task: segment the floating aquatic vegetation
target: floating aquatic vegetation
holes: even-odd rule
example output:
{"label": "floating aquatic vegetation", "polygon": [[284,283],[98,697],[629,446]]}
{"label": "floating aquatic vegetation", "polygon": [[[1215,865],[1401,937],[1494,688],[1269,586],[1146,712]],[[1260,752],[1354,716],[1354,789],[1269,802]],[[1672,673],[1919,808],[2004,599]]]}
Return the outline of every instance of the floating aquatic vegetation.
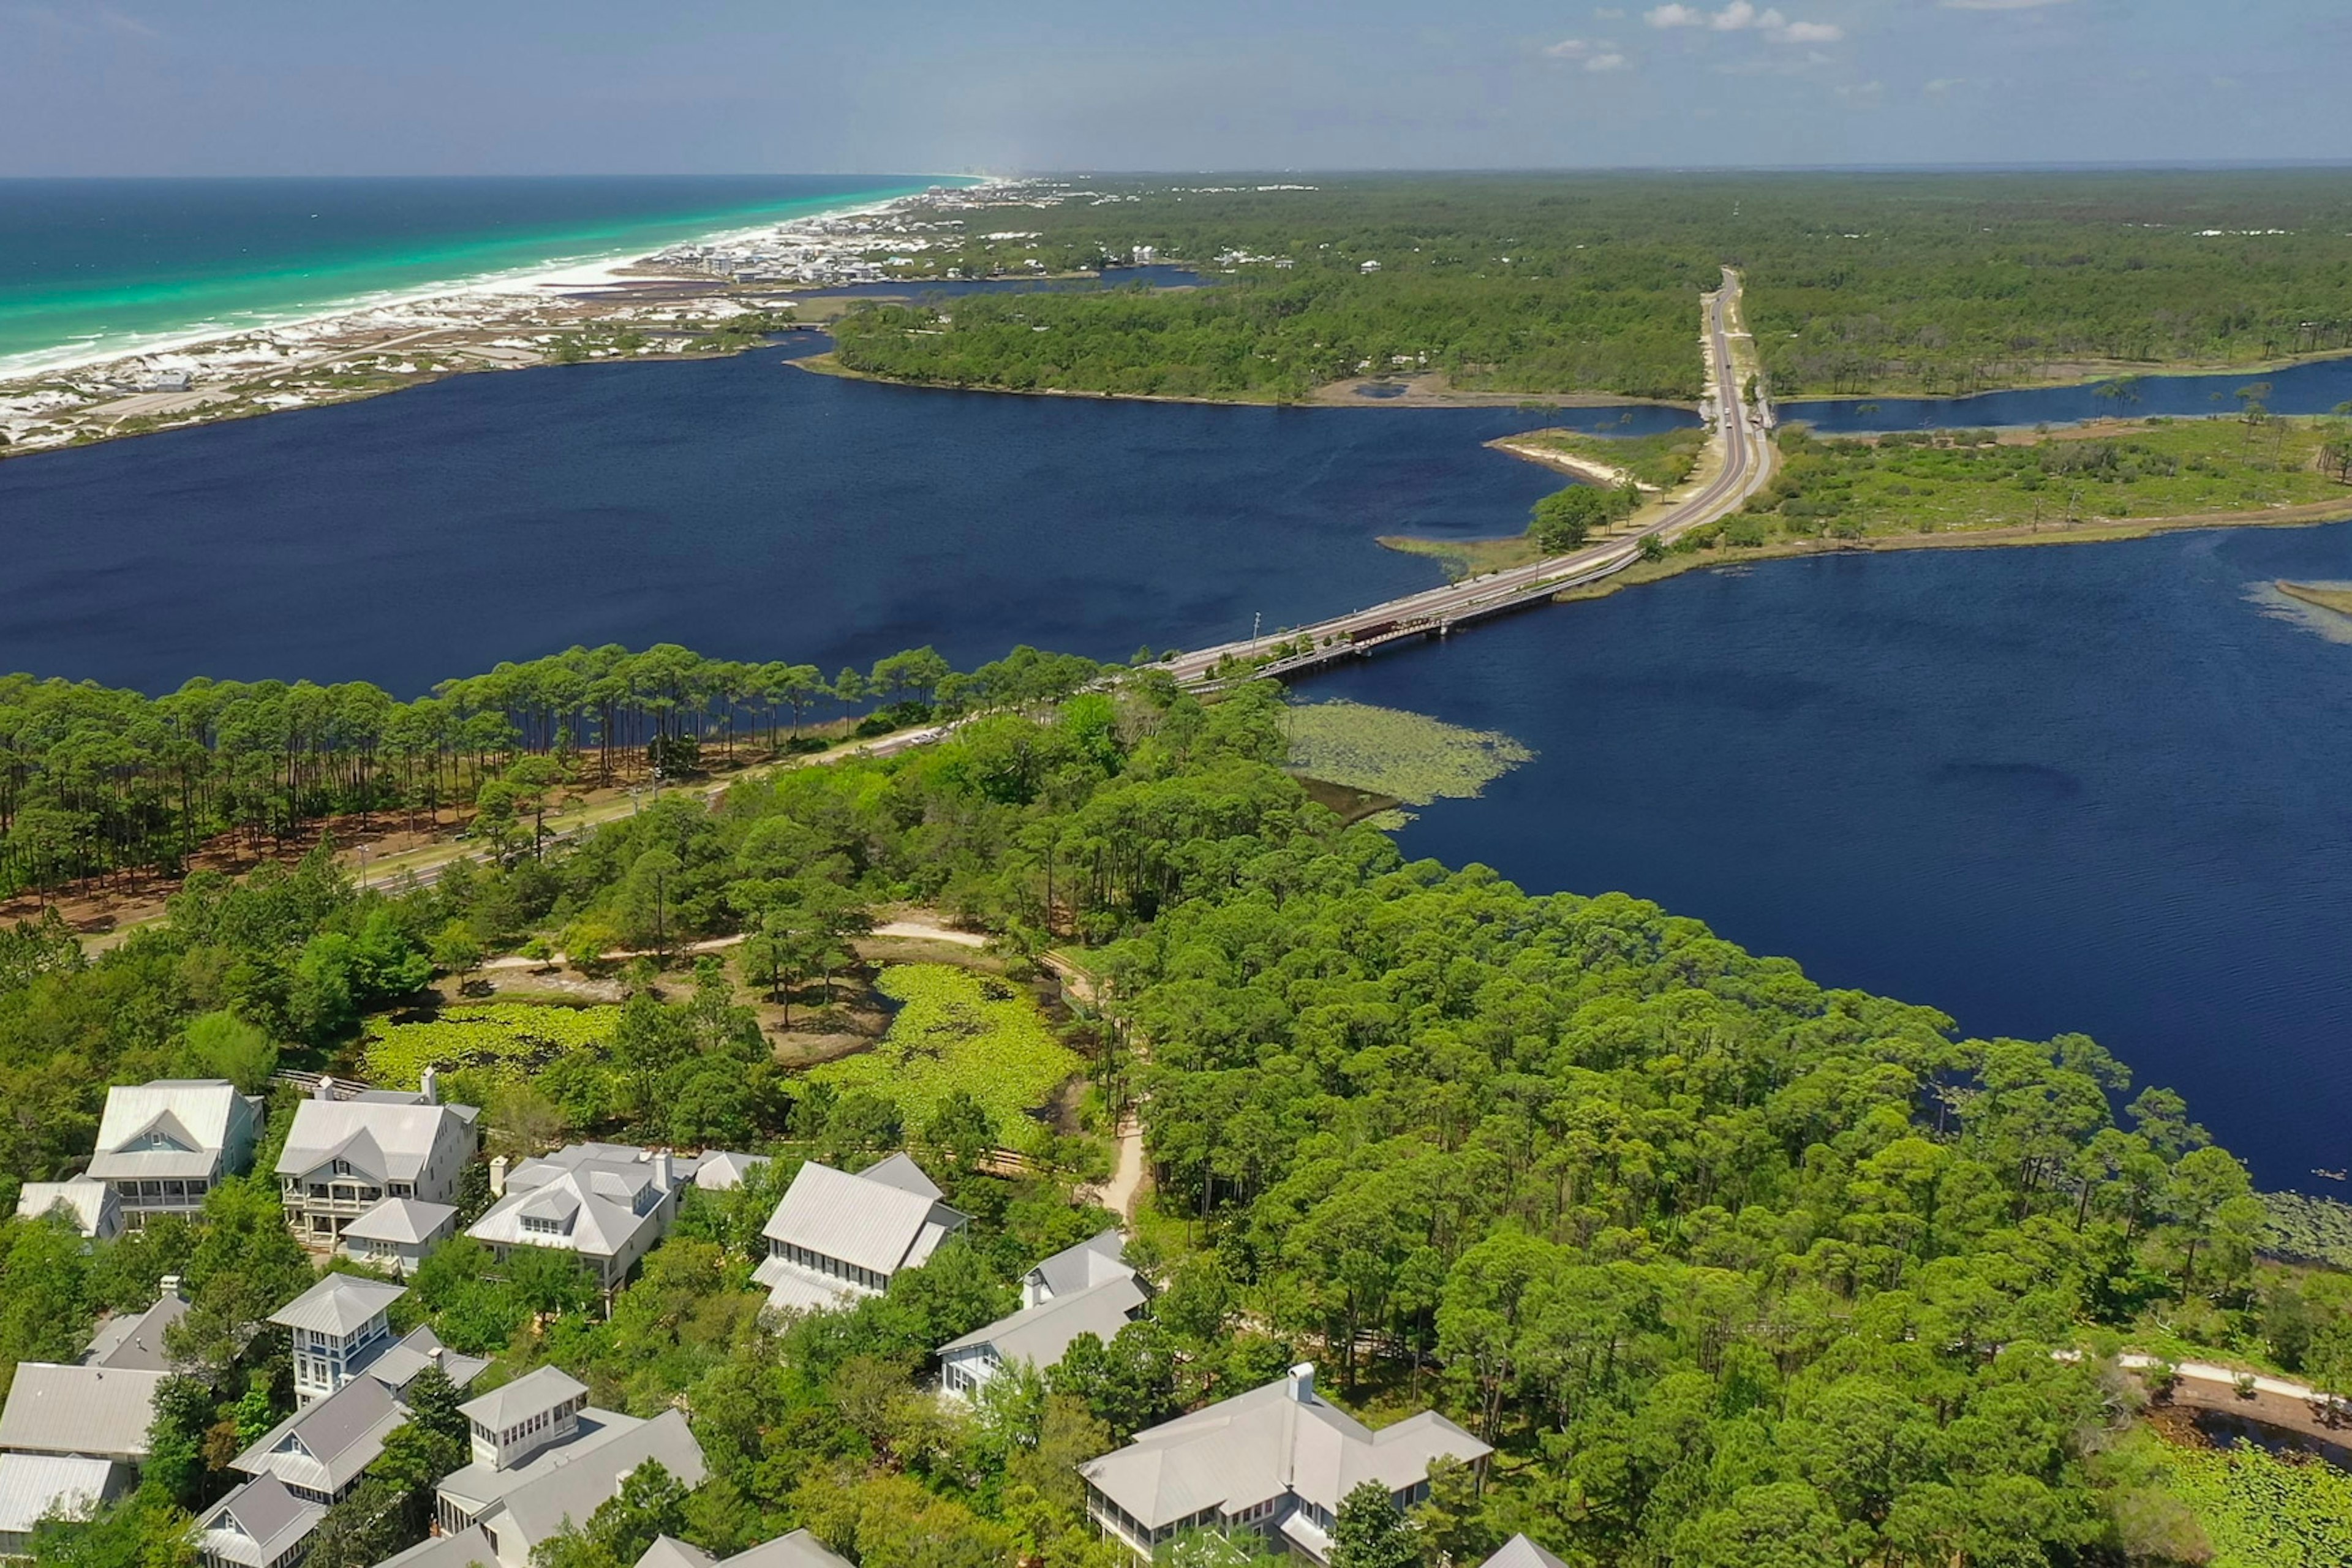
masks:
{"label": "floating aquatic vegetation", "polygon": [[1453,725],[1423,714],[1343,700],[1295,704],[1289,710],[1290,766],[1297,772],[1415,805],[1425,805],[1438,798],[1475,798],[1491,780],[1532,759],[1535,753],[1507,734]]}

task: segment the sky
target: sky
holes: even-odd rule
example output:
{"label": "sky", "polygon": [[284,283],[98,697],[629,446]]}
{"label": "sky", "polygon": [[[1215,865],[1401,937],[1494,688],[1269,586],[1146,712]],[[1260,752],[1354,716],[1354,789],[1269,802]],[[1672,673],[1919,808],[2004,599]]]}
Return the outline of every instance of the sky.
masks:
{"label": "sky", "polygon": [[1101,170],[1587,167],[2352,160],[2352,4],[2345,0],[1783,0],[1777,4],[1553,5],[1520,0],[1241,0],[835,3],[824,0],[406,0],[366,6],[323,0],[0,0],[0,175],[649,173],[1003,173]]}

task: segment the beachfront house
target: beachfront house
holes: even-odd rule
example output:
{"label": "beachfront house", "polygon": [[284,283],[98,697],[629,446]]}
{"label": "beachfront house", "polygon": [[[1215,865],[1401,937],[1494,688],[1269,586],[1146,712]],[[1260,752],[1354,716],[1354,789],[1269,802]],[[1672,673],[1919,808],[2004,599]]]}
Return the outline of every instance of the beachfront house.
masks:
{"label": "beachfront house", "polygon": [[1073,1341],[1088,1332],[1106,1343],[1145,1310],[1153,1293],[1150,1285],[1123,1260],[1124,1239],[1118,1230],[1109,1230],[1040,1262],[1023,1278],[1021,1309],[940,1349],[942,1389],[964,1398],[974,1394],[1006,1364],[1025,1362],[1042,1372],[1057,1365]]}
{"label": "beachfront house", "polygon": [[405,1287],[351,1275],[331,1274],[274,1312],[268,1321],[291,1330],[297,1403],[307,1406],[335,1393],[366,1371],[371,1363],[394,1344],[387,1316],[390,1304],[406,1293]]}
{"label": "beachfront house", "polygon": [[753,1278],[770,1289],[770,1306],[781,1310],[830,1310],[883,1292],[897,1272],[920,1267],[947,1237],[963,1227],[968,1217],[940,1202],[942,1194],[908,1154],[899,1152],[854,1175],[812,1161],[803,1165],[762,1231],[770,1250]]}
{"label": "beachfront house", "polygon": [[84,1176],[63,1182],[27,1182],[20,1187],[16,1211],[18,1217],[32,1220],[60,1213],[84,1237],[93,1240],[108,1240],[120,1234],[125,1226],[118,1191],[109,1184]]}
{"label": "beachfront house", "polygon": [[685,1487],[698,1486],[706,1475],[703,1456],[681,1413],[671,1409],[648,1421],[588,1405],[585,1386],[555,1368],[541,1368],[461,1407],[470,1425],[471,1463],[443,1479],[436,1489],[435,1523],[444,1538],[473,1536],[488,1552],[477,1559],[488,1568],[529,1568],[532,1549],[571,1523],[585,1521],[641,1464],[656,1460]]}
{"label": "beachfront house", "polygon": [[114,1188],[125,1228],[139,1229],[155,1214],[195,1215],[213,1186],[226,1175],[243,1173],[249,1164],[261,1118],[261,1100],[239,1093],[226,1079],[172,1079],[110,1089],[87,1176]]}
{"label": "beachfront house", "polygon": [[1426,1500],[1430,1468],[1444,1458],[1467,1463],[1482,1473],[1492,1447],[1434,1412],[1423,1412],[1374,1432],[1317,1394],[1312,1364],[1300,1364],[1276,1382],[1139,1433],[1127,1446],[1081,1466],[1089,1515],[1100,1531],[1144,1560],[1185,1531],[1255,1532],[1271,1551],[1287,1550],[1319,1564],[1330,1562],[1330,1533],[1343,1498],[1368,1479],[1381,1484],[1401,1510]]}
{"label": "beachfront house", "polygon": [[571,1251],[589,1267],[608,1296],[624,1282],[632,1268],[666,1235],[677,1212],[684,1176],[671,1152],[615,1144],[588,1143],[570,1146],[508,1170],[502,1159],[491,1162],[493,1205],[466,1233],[487,1245],[501,1263],[515,1247],[530,1247]]}
{"label": "beachfront house", "polygon": [[[445,1217],[453,1230],[459,1174],[478,1149],[478,1110],[470,1106],[440,1104],[436,1072],[427,1068],[419,1092],[366,1090],[352,1100],[334,1100],[332,1080],[321,1079],[312,1098],[299,1104],[276,1168],[288,1222],[309,1247],[333,1250],[355,1224],[362,1232],[355,1256],[375,1257],[375,1243],[398,1236],[409,1238],[390,1247],[391,1259],[415,1266],[429,1245],[415,1231],[436,1228]],[[388,1205],[430,1205],[425,1209],[384,1208]]]}

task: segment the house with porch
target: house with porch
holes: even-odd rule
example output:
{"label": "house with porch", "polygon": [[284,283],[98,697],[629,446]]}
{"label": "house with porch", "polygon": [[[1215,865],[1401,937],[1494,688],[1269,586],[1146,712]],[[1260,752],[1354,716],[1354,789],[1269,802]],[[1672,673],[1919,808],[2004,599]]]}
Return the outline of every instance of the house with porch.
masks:
{"label": "house with porch", "polygon": [[1301,1363],[1283,1379],[1139,1433],[1127,1446],[1080,1466],[1089,1515],[1101,1531],[1143,1560],[1186,1531],[1255,1532],[1271,1551],[1287,1551],[1320,1565],[1330,1562],[1331,1532],[1343,1498],[1367,1480],[1380,1483],[1401,1510],[1426,1500],[1430,1468],[1443,1458],[1465,1463],[1482,1474],[1492,1447],[1434,1412],[1423,1412],[1374,1432],[1316,1394],[1313,1365]]}
{"label": "house with porch", "polygon": [[416,1225],[394,1223],[409,1211],[397,1206],[381,1215],[383,1205],[436,1205],[434,1222],[453,1222],[460,1173],[478,1150],[478,1110],[471,1106],[440,1104],[436,1073],[428,1068],[416,1093],[369,1090],[349,1100],[335,1099],[332,1079],[321,1079],[313,1096],[298,1106],[288,1138],[275,1168],[289,1224],[309,1247],[332,1251],[354,1224],[367,1218],[366,1237],[372,1243],[385,1232],[415,1230]]}
{"label": "house with porch", "polygon": [[486,1244],[500,1262],[516,1247],[531,1247],[570,1251],[589,1267],[608,1297],[674,1223],[688,1176],[670,1152],[605,1143],[572,1145],[508,1169],[503,1158],[491,1162],[493,1204],[465,1234]]}
{"label": "house with porch", "polygon": [[242,1094],[226,1079],[171,1079],[110,1089],[87,1177],[114,1188],[125,1229],[139,1229],[155,1214],[195,1215],[214,1185],[226,1176],[243,1173],[249,1165],[261,1119],[261,1100]]}
{"label": "house with porch", "polygon": [[971,1397],[1007,1363],[1024,1362],[1042,1372],[1057,1365],[1073,1341],[1088,1332],[1107,1343],[1129,1322],[1141,1315],[1154,1294],[1150,1284],[1123,1260],[1124,1238],[1118,1230],[1108,1230],[1036,1264],[1023,1279],[1021,1309],[939,1349],[943,1391],[961,1397]]}
{"label": "house with porch", "polygon": [[271,1314],[269,1321],[291,1331],[297,1402],[305,1407],[335,1393],[366,1371],[370,1363],[395,1343],[387,1317],[389,1306],[406,1293],[406,1287],[352,1275],[331,1274]]}
{"label": "house with porch", "polygon": [[920,1267],[947,1237],[964,1227],[969,1217],[941,1203],[942,1193],[903,1151],[854,1174],[811,1161],[802,1166],[763,1230],[770,1251],[753,1279],[770,1289],[770,1307],[782,1310],[832,1310],[884,1292],[897,1272]]}

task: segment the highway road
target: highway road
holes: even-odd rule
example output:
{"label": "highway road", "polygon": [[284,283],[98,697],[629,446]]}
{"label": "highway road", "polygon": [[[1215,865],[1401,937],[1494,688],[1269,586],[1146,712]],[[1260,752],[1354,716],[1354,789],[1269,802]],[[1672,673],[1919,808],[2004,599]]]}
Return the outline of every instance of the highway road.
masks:
{"label": "highway road", "polygon": [[1714,394],[1716,473],[1703,487],[1640,529],[1573,552],[1418,593],[1303,626],[1184,653],[1160,666],[1188,686],[1217,685],[1217,667],[1228,659],[1256,660],[1276,645],[1311,638],[1313,649],[1261,666],[1252,674],[1278,676],[1368,652],[1371,647],[1409,637],[1444,635],[1454,626],[1607,577],[1637,561],[1643,540],[1654,537],[1664,543],[1737,510],[1769,478],[1771,449],[1763,417],[1745,398],[1730,346],[1733,337],[1746,335],[1739,313],[1738,275],[1726,268],[1723,289],[1706,297],[1705,322]]}

